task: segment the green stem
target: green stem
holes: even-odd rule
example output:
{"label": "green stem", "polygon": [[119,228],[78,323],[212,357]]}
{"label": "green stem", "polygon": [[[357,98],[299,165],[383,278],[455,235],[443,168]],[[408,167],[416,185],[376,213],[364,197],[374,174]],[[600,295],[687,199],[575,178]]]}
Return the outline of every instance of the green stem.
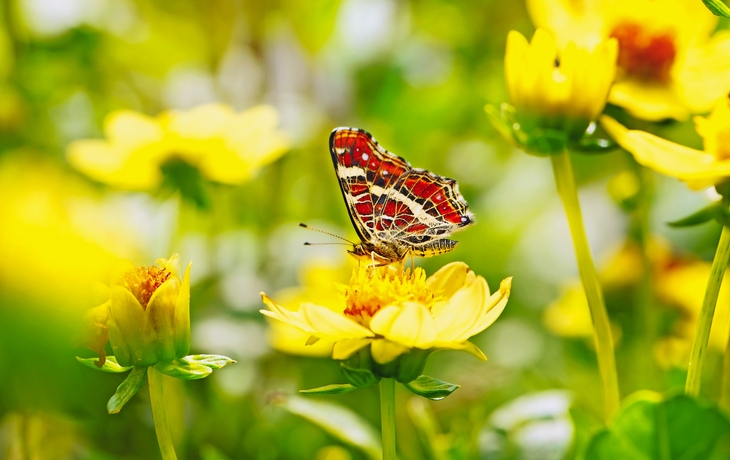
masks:
{"label": "green stem", "polygon": [[730,413],[730,335],[728,341],[725,352],[723,363],[723,373],[721,387],[721,391],[720,406],[726,413]]}
{"label": "green stem", "polygon": [[705,359],[712,322],[719,292],[730,255],[730,228],[724,225],[713,262],[700,313],[690,359],[685,389],[685,393],[691,396],[698,396],[700,390],[703,364]]}
{"label": "green stem", "polygon": [[164,375],[158,371],[153,367],[148,367],[148,381],[151,405],[156,434],[162,457],[163,460],[177,460],[168,424],[164,401],[163,384]]}
{"label": "green stem", "polygon": [[382,378],[379,384],[380,390],[381,420],[382,443],[383,451],[383,460],[396,460],[396,446],[395,437],[396,433],[395,426],[395,380],[391,378]]}
{"label": "green stem", "polygon": [[551,155],[551,160],[557,189],[564,206],[573,241],[579,272],[587,300],[593,324],[594,336],[598,365],[603,389],[604,411],[605,422],[609,421],[618,408],[620,398],[614,353],[609,320],[597,274],[594,265],[583,225],[582,216],[569,153],[566,149],[560,154]]}

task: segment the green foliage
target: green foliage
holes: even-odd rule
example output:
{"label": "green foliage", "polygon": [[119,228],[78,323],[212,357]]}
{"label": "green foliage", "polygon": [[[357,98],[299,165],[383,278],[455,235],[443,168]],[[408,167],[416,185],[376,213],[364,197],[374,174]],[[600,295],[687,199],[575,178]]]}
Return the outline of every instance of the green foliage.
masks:
{"label": "green foliage", "polygon": [[730,8],[721,0],[702,0],[706,7],[715,15],[730,18]]}
{"label": "green foliage", "polygon": [[119,365],[114,356],[107,356],[104,364],[100,367],[96,366],[99,361],[98,358],[76,358],[79,362],[90,368],[106,372],[115,373],[123,373],[133,368],[131,367],[124,367]]}
{"label": "green foliage", "polygon": [[109,414],[117,414],[137,392],[141,389],[146,377],[147,367],[134,367],[125,379],[119,386],[116,392],[109,400],[107,404],[107,410]]}
{"label": "green foliage", "polygon": [[632,395],[609,428],[596,434],[589,444],[585,455],[586,459],[604,460],[622,458],[630,458],[638,460],[695,460],[727,458],[730,453],[730,420],[716,408],[704,405],[687,396],[679,395],[663,399],[657,394],[645,392]]}
{"label": "green foliage", "polygon": [[435,379],[425,375],[422,375],[412,381],[404,384],[409,390],[418,395],[436,401],[441,400],[452,394],[456,390],[461,387],[459,386],[461,385],[453,384]]}

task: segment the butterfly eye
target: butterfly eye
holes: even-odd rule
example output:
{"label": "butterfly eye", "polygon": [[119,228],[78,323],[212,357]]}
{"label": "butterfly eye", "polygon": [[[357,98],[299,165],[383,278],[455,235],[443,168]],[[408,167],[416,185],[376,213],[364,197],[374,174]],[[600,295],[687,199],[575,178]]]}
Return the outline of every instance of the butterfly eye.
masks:
{"label": "butterfly eye", "polygon": [[467,216],[461,216],[461,223],[465,224],[470,222],[470,218]]}

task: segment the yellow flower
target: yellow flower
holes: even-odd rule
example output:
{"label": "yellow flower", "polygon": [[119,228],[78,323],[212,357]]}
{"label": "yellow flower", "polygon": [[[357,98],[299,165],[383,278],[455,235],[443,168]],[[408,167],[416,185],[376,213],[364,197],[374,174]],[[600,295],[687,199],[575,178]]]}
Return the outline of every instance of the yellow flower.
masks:
{"label": "yellow flower", "polygon": [[604,41],[591,52],[579,48],[572,42],[560,50],[553,35],[542,29],[537,29],[530,44],[519,32],[511,31],[508,36],[505,60],[505,73],[508,90],[522,129],[528,132],[535,128],[547,128],[565,131],[574,136],[580,136],[591,122],[600,114],[605,104],[610,86],[614,78],[617,47],[615,40]]}
{"label": "yellow flower", "polygon": [[545,28],[554,33],[561,45],[573,42],[584,48],[592,49],[605,38],[617,38],[619,45],[617,77],[609,96],[609,102],[624,108],[635,117],[650,120],[659,120],[667,118],[686,119],[690,113],[708,112],[716,100],[730,90],[730,32],[722,31],[711,36],[718,20],[701,3],[694,0],[600,0],[591,2],[568,0],[528,0],[528,7],[536,26]]}
{"label": "yellow flower", "polygon": [[117,363],[124,367],[134,366],[141,367],[150,366],[160,362],[169,362],[184,357],[190,349],[190,318],[189,313],[190,263],[182,278],[179,269],[179,256],[175,253],[168,259],[157,259],[156,265],[136,267],[130,262],[121,265],[113,276],[109,288],[109,300],[92,310],[87,317],[92,330],[89,348],[99,353],[99,367],[105,363],[104,346],[108,335]]}
{"label": "yellow flower", "polygon": [[601,124],[612,137],[625,149],[632,153],[639,163],[659,172],[682,180],[691,188],[697,190],[725,181],[730,175],[730,99],[724,98],[718,102],[713,112],[707,118],[696,116],[694,119],[697,131],[704,140],[704,152],[674,143],[642,131],[627,129],[611,117],[605,116],[601,117]]}
{"label": "yellow flower", "polygon": [[163,180],[162,167],[175,161],[181,161],[197,169],[203,177],[211,181],[226,184],[240,184],[253,176],[259,168],[275,160],[285,152],[289,144],[281,131],[277,130],[278,114],[274,107],[261,105],[239,113],[222,104],[209,104],[186,111],[167,111],[155,118],[124,109],[107,115],[104,125],[106,140],[79,140],[69,144],[67,151],[69,161],[75,168],[97,181],[130,190],[153,190],[160,186]]}
{"label": "yellow flower", "polygon": [[332,358],[343,361],[369,345],[375,363],[388,364],[412,350],[454,349],[467,351],[482,359],[486,359],[481,351],[467,339],[491,325],[501,313],[508,300],[512,278],[505,279],[497,292],[491,295],[485,279],[476,275],[462,262],[447,264],[428,279],[421,267],[413,271],[392,267],[372,268],[363,264],[354,270],[349,285],[340,287],[344,297],[337,311],[315,304],[303,304],[298,311],[290,311],[278,305],[262,292],[263,300],[269,310],[260,310],[263,314],[295,326],[309,335],[312,342],[321,339],[334,342]]}

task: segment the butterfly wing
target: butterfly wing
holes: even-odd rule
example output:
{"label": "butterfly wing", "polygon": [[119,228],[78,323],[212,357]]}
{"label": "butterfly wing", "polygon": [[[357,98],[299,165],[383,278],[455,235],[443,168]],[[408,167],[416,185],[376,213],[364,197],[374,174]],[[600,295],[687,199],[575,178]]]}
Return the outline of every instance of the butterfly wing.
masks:
{"label": "butterfly wing", "polygon": [[367,242],[375,240],[376,215],[381,214],[387,200],[387,194],[404,174],[411,170],[410,163],[382,148],[370,134],[357,128],[335,128],[330,137],[330,150],[334,166],[351,221],[361,241]]}
{"label": "butterfly wing", "polygon": [[416,249],[424,247],[433,247],[433,241],[447,238],[450,234],[474,222],[473,216],[468,210],[468,205],[458,189],[458,184],[454,180],[442,177],[422,169],[412,169],[401,175],[385,195],[382,208],[376,205],[375,228],[385,233],[385,238]]}

